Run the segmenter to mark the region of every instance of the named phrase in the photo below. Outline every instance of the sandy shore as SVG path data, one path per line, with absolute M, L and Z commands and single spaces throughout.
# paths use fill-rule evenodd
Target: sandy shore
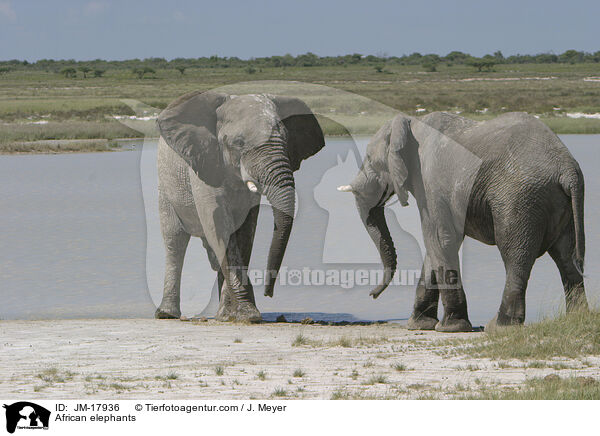
M 522 362 L 513 365 L 443 353 L 452 347 L 439 342 L 452 338 L 475 338 L 485 333 L 453 334 L 409 331 L 397 324 L 358 326 L 328 326 L 288 324 L 236 325 L 219 323 L 146 320 L 95 320 L 0 321 L 0 398 L 95 399 L 133 398 L 204 399 L 242 399 L 287 398 L 314 399 L 347 398 L 453 398 L 490 386 L 499 387 L 522 384 L 526 379 L 555 373 L 564 376 L 600 376 L 600 359 L 595 358 L 583 365 L 578 361 L 564 361 L 570 368 L 564 369 L 518 367 Z M 293 345 L 301 334 L 304 344 Z

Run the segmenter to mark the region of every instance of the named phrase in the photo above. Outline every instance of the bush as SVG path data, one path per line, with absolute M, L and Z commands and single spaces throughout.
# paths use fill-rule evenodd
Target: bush
M 61 70 L 61 74 L 62 74 L 67 78 L 75 78 L 77 74 L 77 73 L 75 69 L 76 68 L 68 67 Z
M 432 62 L 426 62 L 422 64 L 422 65 L 426 72 L 436 72 L 437 70 L 437 68 L 436 63 Z

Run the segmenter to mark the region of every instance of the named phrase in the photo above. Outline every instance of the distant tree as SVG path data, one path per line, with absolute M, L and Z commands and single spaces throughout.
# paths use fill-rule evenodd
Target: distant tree
M 137 75 L 138 79 L 143 79 L 146 74 L 155 74 L 155 70 L 152 68 L 148 67 L 138 68 L 140 67 L 132 69 L 132 73 L 136 75 Z
M 82 66 L 80 67 L 79 68 L 79 72 L 80 70 L 83 74 L 83 77 L 84 79 L 87 78 L 87 73 L 91 71 L 91 70 L 92 69 L 87 66 Z
M 61 74 L 62 74 L 67 78 L 75 78 L 77 74 L 75 68 L 70 67 L 66 67 L 61 70 Z
M 582 62 L 584 59 L 585 54 L 586 53 L 570 49 L 572 50 L 568 50 L 561 55 L 560 55 L 559 59 L 563 62 L 567 62 L 573 64 L 577 62 Z
M 356 64 L 360 63 L 362 59 L 362 55 L 358 53 L 355 53 L 351 55 L 351 59 L 350 63 L 355 64 Z
M 378 73 L 382 73 L 383 71 L 383 67 L 380 65 L 378 65 L 374 67 L 375 71 Z
M 0 74 L 2 74 L 10 72 L 10 68 L 8 67 L 0 67 Z
M 487 71 L 492 71 L 494 66 L 496 65 L 496 61 L 493 57 L 488 55 L 488 56 L 481 58 L 471 58 L 467 63 L 472 66 L 478 69 L 479 72 L 481 72 L 485 69 Z
M 548 53 L 545 53 L 537 55 L 535 59 L 536 63 L 553 63 L 558 62 L 558 56 L 554 54 Z
M 411 65 L 418 65 L 422 63 L 423 54 L 422 56 L 419 52 L 415 52 L 407 56 L 403 56 L 403 63 Z
M 309 67 L 318 65 L 319 57 L 313 53 L 309 52 L 305 53 L 307 54 L 299 55 L 296 59 L 296 65 L 301 66 Z
M 247 66 L 245 70 L 248 74 L 254 74 L 256 71 L 256 69 L 252 66 Z
M 94 69 L 93 72 L 94 77 L 95 77 L 99 78 L 102 77 L 105 72 L 105 70 L 101 69 Z
M 469 57 L 469 55 L 459 51 L 453 51 L 448 54 L 445 57 L 446 60 L 449 61 L 454 64 L 454 63 L 459 64 L 465 63 L 465 62 Z
M 429 60 L 422 64 L 422 66 L 425 70 L 427 72 L 436 72 L 437 70 L 437 63 L 433 61 Z
M 185 66 L 179 66 L 175 68 L 180 72 L 180 74 L 183 76 L 185 72 L 186 68 Z
M 496 60 L 498 63 L 503 62 L 505 58 L 500 50 L 494 52 L 493 56 Z

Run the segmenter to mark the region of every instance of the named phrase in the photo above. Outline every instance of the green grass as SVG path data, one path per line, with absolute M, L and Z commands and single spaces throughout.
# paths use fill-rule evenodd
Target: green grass
M 266 380 L 267 376 L 265 371 L 262 370 L 257 373 L 257 378 L 262 381 Z
M 292 341 L 292 346 L 296 347 L 304 345 L 307 345 L 309 342 L 308 338 L 307 338 L 302 334 L 298 334 L 295 338 L 293 342 Z
M 600 134 L 600 119 L 590 119 L 580 118 L 576 119 L 563 117 L 541 117 L 541 120 L 557 134 Z
M 272 395 L 275 397 L 284 397 L 288 395 L 286 390 L 285 390 L 282 388 L 277 388 L 273 391 Z
M 64 371 L 60 370 L 54 367 L 43 370 L 35 376 L 43 381 L 47 385 L 52 385 L 55 383 L 64 383 L 72 379 L 77 374 L 68 370 Z
M 301 346 L 324 347 L 341 347 L 345 348 L 362 347 L 367 347 L 373 345 L 388 343 L 390 340 L 384 337 L 370 336 L 365 337 L 361 336 L 356 337 L 344 336 L 335 339 L 324 341 L 326 340 L 316 340 L 308 338 L 302 334 L 298 334 L 292 343 L 292 346 L 296 347 Z
M 140 137 L 138 133 L 109 118 L 114 115 L 132 115 L 133 111 L 122 99 L 138 100 L 160 110 L 177 97 L 192 90 L 206 90 L 224 86 L 233 91 L 250 92 L 277 92 L 277 87 L 256 82 L 267 80 L 300 81 L 314 86 L 301 88 L 298 95 L 323 114 L 319 119 L 326 134 L 337 135 L 345 133 L 339 122 L 351 127 L 357 133 L 371 134 L 391 116 L 390 108 L 412 115 L 440 110 L 458 111 L 467 117 L 483 118 L 509 111 L 525 111 L 540 115 L 542 121 L 557 133 L 600 133 L 600 120 L 566 118 L 564 112 L 600 113 L 600 88 L 597 82 L 583 81 L 586 77 L 598 75 L 597 64 L 537 64 L 497 65 L 494 72 L 479 73 L 469 66 L 439 64 L 436 72 L 424 72 L 422 66 L 385 65 L 386 74 L 377 73 L 372 66 L 264 68 L 250 75 L 245 68 L 188 68 L 183 76 L 176 70 L 157 70 L 155 78 L 139 80 L 128 71 L 108 70 L 102 78 L 68 79 L 58 74 L 40 71 L 13 71 L 0 75 L 0 144 L 47 139 L 111 139 L 121 137 Z M 49 122 L 44 125 L 30 124 L 41 119 Z M 478 112 L 488 108 L 484 117 Z M 243 87 L 235 84 L 251 82 Z M 331 92 L 331 89 L 350 93 Z
M 217 376 L 221 376 L 224 375 L 224 368 L 221 366 L 216 366 L 214 369 L 215 373 Z
M 293 377 L 301 378 L 305 376 L 307 374 L 301 369 L 296 369 L 293 373 Z
M 408 369 L 406 365 L 402 363 L 395 363 L 397 364 L 393 364 L 392 367 L 393 369 L 399 372 L 407 371 Z
M 551 368 L 556 370 L 569 369 L 573 367 L 560 362 L 532 361 L 531 362 L 527 362 L 526 367 L 529 368 L 539 369 L 546 368 Z
M 364 382 L 363 381 L 363 385 L 364 385 L 387 384 L 388 382 L 387 378 L 383 375 L 374 375 Z
M 62 122 L 50 122 L 43 124 L 0 123 L 0 147 L 6 144 L 12 144 L 16 142 L 22 142 L 46 140 L 77 139 L 104 139 L 127 138 L 138 137 L 139 133 L 131 129 L 116 121 L 90 121 L 71 120 Z
M 577 358 L 583 356 L 600 354 L 600 311 L 595 310 L 591 311 L 581 311 L 561 315 L 554 319 L 547 319 L 537 323 L 524 326 L 501 328 L 491 332 L 476 340 L 453 342 L 454 348 L 452 352 L 478 357 L 485 357 L 496 360 L 502 359 L 539 360 L 545 360 L 557 357 Z
M 158 375 L 154 377 L 156 378 L 154 379 L 159 380 L 165 381 L 170 380 L 175 380 L 179 378 L 179 375 L 174 372 L 170 372 L 167 374 L 162 376 Z
M 492 389 L 488 388 L 478 393 L 471 393 L 460 398 L 462 399 L 505 400 L 600 400 L 600 382 L 590 377 L 572 377 L 568 378 L 552 377 L 529 379 L 522 388 L 506 390 Z

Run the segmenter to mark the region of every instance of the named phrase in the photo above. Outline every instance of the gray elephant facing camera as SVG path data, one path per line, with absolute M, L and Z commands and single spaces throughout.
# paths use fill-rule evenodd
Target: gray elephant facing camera
M 266 196 L 273 209 L 274 227 L 265 280 L 265 295 L 271 296 L 291 231 L 295 208 L 295 186 L 293 172 L 299 169 L 301 162 L 319 151 L 324 145 L 323 133 L 315 117 L 308 107 L 299 99 L 265 94 L 234 96 L 212 92 L 194 92 L 178 98 L 159 115 L 157 122 L 160 133 L 158 145 L 159 213 L 166 254 L 166 262 L 163 299 L 155 314 L 156 318 L 178 318 L 180 314 L 180 286 L 183 261 L 190 236 L 201 237 L 213 270 L 217 272 L 220 296 L 217 320 L 259 321 L 262 317 L 256 307 L 253 290 L 247 274 L 254 237 L 261 194 Z
M 557 136 L 535 117 L 522 113 L 508 113 L 488 121 L 477 122 L 448 113 L 433 113 L 421 118 L 399 115 L 382 127 L 368 145 L 366 158 L 359 173 L 351 183 L 337 189 L 354 193 L 358 211 L 369 234 L 377 246 L 384 266 L 383 282 L 370 294 L 375 298 L 385 289 L 392 279 L 397 263 L 395 248 L 384 217 L 384 206 L 394 193 L 405 206 L 409 192 L 415 197 L 420 214 L 426 251 L 421 278 L 417 288 L 413 312 L 408 323 L 409 328 L 452 332 L 473 330 L 467 312 L 467 303 L 460 276 L 458 252 L 465 235 L 489 245 L 497 245 L 505 265 L 506 281 L 499 312 L 485 329 L 501 325 L 522 324 L 525 319 L 525 291 L 532 267 L 537 258 L 548 252 L 558 267 L 564 287 L 567 311 L 587 307 L 582 274 L 585 248 L 583 217 L 584 203 L 584 179 L 578 164 Z M 444 307 L 444 317 L 438 322 L 438 300 L 440 296 Z

